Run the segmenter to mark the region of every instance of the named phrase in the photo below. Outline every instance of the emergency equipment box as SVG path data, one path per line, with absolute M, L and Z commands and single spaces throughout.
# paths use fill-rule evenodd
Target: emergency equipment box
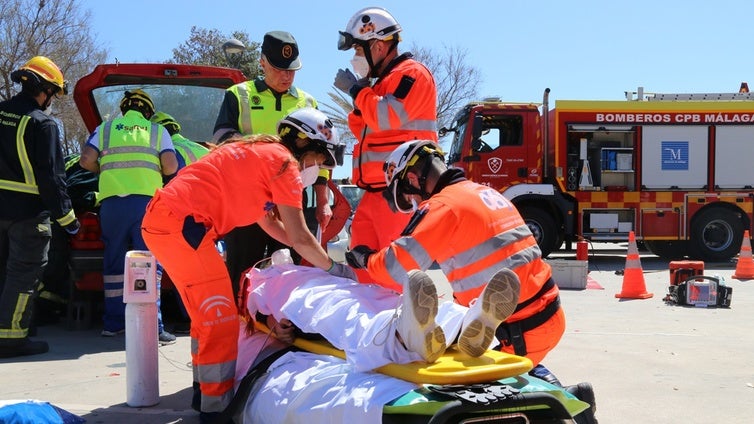
M 564 289 L 577 289 L 582 290 L 586 288 L 587 283 L 588 265 L 588 261 L 584 260 L 545 260 L 552 267 L 552 278 L 559 288 Z
M 672 261 L 669 263 L 670 285 L 677 285 L 693 276 L 704 275 L 704 261 L 682 260 L 679 261 Z

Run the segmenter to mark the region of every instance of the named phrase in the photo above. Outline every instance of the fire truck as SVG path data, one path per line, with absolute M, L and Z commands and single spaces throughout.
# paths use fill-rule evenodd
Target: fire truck
M 551 110 L 548 104 L 549 89 L 545 90 L 542 103 L 513 103 L 491 100 L 470 103 L 459 111 L 450 127 L 441 129 L 440 134 L 453 133 L 448 158 L 449 165 L 462 168 L 470 179 L 497 189 L 516 205 L 537 239 L 544 256 L 576 241 L 625 242 L 632 230 L 651 252 L 665 259 L 696 258 L 708 261 L 725 261 L 735 256 L 740 250 L 745 230 L 750 229 L 754 199 L 754 98 L 743 89 L 736 93 L 699 93 L 673 94 L 626 92 L 626 100 L 612 101 L 558 100 Z

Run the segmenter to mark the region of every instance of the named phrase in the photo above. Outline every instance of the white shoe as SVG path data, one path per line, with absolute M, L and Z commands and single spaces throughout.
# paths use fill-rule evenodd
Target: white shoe
M 466 313 L 459 338 L 458 346 L 461 351 L 473 357 L 479 357 L 490 347 L 498 326 L 514 312 L 518 302 L 520 290 L 520 282 L 518 277 L 511 269 L 504 268 L 494 274 L 481 294 Z
M 402 296 L 402 307 L 397 324 L 397 330 L 400 337 L 407 350 L 418 353 L 427 363 L 433 363 L 445 352 L 446 346 L 445 336 L 441 327 L 436 324 L 435 320 L 438 310 L 438 299 L 436 286 L 429 276 L 418 270 L 409 271 L 409 280 Z

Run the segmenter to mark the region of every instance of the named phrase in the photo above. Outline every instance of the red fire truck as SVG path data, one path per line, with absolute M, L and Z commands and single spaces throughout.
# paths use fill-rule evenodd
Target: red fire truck
M 711 261 L 728 260 L 739 252 L 744 233 L 751 226 L 754 197 L 754 98 L 748 93 L 649 94 L 640 89 L 636 92 L 626 92 L 626 101 L 557 100 L 553 109 L 548 106 L 549 89 L 545 90 L 543 103 L 509 103 L 496 100 L 470 103 L 459 112 L 450 128 L 443 128 L 440 133 L 454 132 L 448 158 L 449 164 L 464 169 L 471 180 L 497 188 L 517 206 L 535 235 L 545 256 L 564 245 L 582 239 L 604 242 L 627 242 L 630 230 L 656 255 L 670 260 L 686 256 Z

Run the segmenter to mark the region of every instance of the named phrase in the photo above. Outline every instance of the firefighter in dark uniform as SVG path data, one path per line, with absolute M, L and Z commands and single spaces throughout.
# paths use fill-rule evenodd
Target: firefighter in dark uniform
M 58 124 L 44 112 L 57 95 L 67 94 L 67 84 L 60 69 L 48 58 L 37 55 L 11 74 L 12 81 L 21 84 L 21 92 L 10 99 L 0 103 L 0 339 L 0 358 L 45 353 L 49 348 L 46 342 L 29 340 L 29 330 L 33 301 L 39 289 L 39 283 L 46 263 L 51 236 L 51 217 L 69 234 L 75 234 L 79 227 L 70 199 L 66 191 L 64 165 Z

